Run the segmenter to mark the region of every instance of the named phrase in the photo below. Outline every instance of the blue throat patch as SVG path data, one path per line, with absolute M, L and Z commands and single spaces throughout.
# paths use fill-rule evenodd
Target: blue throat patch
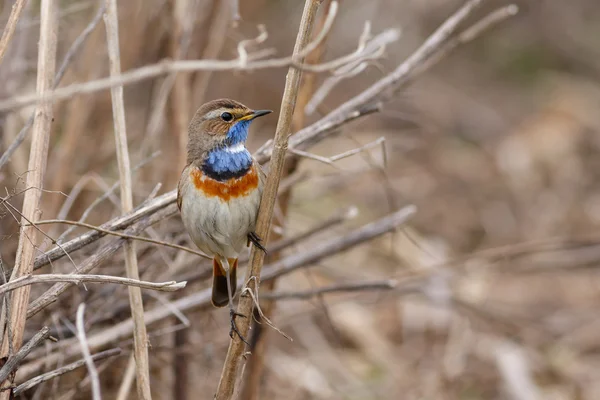
M 252 164 L 252 159 L 251 155 L 244 146 L 248 133 L 248 129 L 251 121 L 241 121 L 232 126 L 227 134 L 223 147 L 219 147 L 209 152 L 202 165 L 202 171 L 209 177 L 218 181 L 222 181 L 243 176 L 249 171 Z

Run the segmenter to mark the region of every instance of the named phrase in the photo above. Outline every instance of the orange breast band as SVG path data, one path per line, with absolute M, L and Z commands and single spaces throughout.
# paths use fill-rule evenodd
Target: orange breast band
M 247 196 L 250 192 L 258 187 L 258 174 L 254 164 L 245 176 L 238 178 L 234 178 L 221 182 L 205 176 L 200 169 L 196 168 L 193 169 L 190 174 L 195 187 L 202 192 L 208 197 L 217 197 L 224 201 L 228 201 L 232 198 L 243 197 Z

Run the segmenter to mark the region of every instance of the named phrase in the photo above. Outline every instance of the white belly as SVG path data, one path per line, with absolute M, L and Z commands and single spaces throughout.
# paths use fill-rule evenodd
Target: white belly
M 182 187 L 181 215 L 185 227 L 194 243 L 204 252 L 209 255 L 216 255 L 229 258 L 237 258 L 247 244 L 247 234 L 254 230 L 260 199 L 260 190 L 254 190 L 244 197 L 231 198 L 227 202 L 216 196 L 207 197 L 190 183 Z

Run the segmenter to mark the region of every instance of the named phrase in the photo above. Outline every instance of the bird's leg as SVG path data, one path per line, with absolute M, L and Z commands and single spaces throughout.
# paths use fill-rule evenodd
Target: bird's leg
M 230 313 L 230 324 L 231 322 L 230 336 L 233 340 L 233 334 L 235 333 L 245 344 L 250 345 L 246 340 L 241 334 L 238 329 L 235 321 L 235 317 L 238 316 L 245 317 L 244 315 L 239 313 L 234 310 L 233 299 L 233 293 L 231 285 L 230 276 L 230 267 L 229 261 L 227 257 L 223 257 L 223 262 L 226 266 L 226 274 L 228 297 L 228 302 Z

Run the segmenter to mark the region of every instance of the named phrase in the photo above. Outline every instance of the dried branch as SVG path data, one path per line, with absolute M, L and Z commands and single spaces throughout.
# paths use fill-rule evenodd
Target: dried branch
M 81 263 L 75 272 L 80 274 L 84 274 L 88 273 L 111 257 L 123 246 L 126 241 L 124 238 L 117 238 L 112 241 L 99 248 L 94 254 Z M 57 283 L 31 303 L 27 311 L 27 318 L 29 318 L 44 308 L 56 301 L 61 294 L 74 284 L 70 283 Z M 138 234 L 153 224 L 176 213 L 177 211 L 177 206 L 174 204 L 156 213 L 144 218 L 126 230 L 125 234 Z
M 44 326 L 41 330 L 34 335 L 15 355 L 9 358 L 0 370 L 0 381 L 3 382 L 18 368 L 21 363 L 25 358 L 33 349 L 41 344 L 45 340 L 50 336 L 50 331 L 48 327 Z M 6 391 L 6 392 L 10 394 L 10 391 Z M 13 378 L 14 380 L 14 373 Z
M 290 68 L 287 75 L 277 127 L 274 140 L 274 150 L 258 214 L 256 225 L 256 234 L 267 243 L 281 176 L 283 172 L 290 130 L 301 77 L 301 70 Z M 216 400 L 228 400 L 232 398 L 244 348 L 244 342 L 239 335 L 233 335 L 230 344 L 215 397 Z M 306 0 L 304 9 L 292 57 L 296 60 L 303 61 L 299 56 L 309 43 L 314 22 L 321 0 Z M 253 245 L 251 253 L 248 270 L 246 274 L 246 283 L 242 290 L 254 292 L 258 287 L 265 254 Z M 246 337 L 249 331 L 254 304 L 250 296 L 240 296 L 237 312 L 247 317 L 238 321 L 238 329 L 242 336 Z
M 159 245 L 180 250 L 208 259 L 212 259 L 212 258 L 201 252 L 188 247 L 140 236 L 133 235 L 129 235 L 119 232 L 108 230 L 94 225 L 81 222 L 66 220 L 54 219 L 56 220 L 47 220 L 37 221 L 35 225 L 58 224 L 63 224 L 88 228 L 108 235 L 116 236 L 132 240 L 140 241 Z
M 266 266 L 262 272 L 261 281 L 267 281 L 295 271 L 300 268 L 315 264 L 321 260 L 339 253 L 395 230 L 399 226 L 408 220 L 416 211 L 415 206 L 408 206 L 400 210 L 363 226 L 345 235 L 328 240 L 309 251 L 294 254 Z M 61 357 L 71 358 L 80 354 L 78 345 L 71 340 L 65 340 L 57 344 L 56 350 L 48 355 L 40 354 L 30 363 L 21 367 L 19 371 L 26 378 L 35 372 L 46 363 L 54 363 Z M 90 349 L 95 350 L 114 342 L 130 337 L 133 329 L 133 322 L 131 318 L 113 326 L 88 338 Z M 172 306 L 182 312 L 210 306 L 211 289 L 208 288 L 172 302 Z M 170 309 L 160 305 L 146 312 L 146 323 L 149 325 L 165 319 L 171 317 L 172 313 Z M 241 286 L 245 283 L 243 279 L 239 279 L 237 285 Z
M 42 283 L 51 283 L 64 282 L 76 284 L 85 283 L 106 283 L 119 284 L 147 289 L 169 292 L 176 291 L 185 287 L 187 282 L 179 282 L 173 281 L 156 283 L 115 276 L 101 275 L 93 275 L 71 274 L 67 275 L 61 274 L 41 274 L 37 275 L 30 275 L 20 277 L 0 286 L 0 295 L 24 286 Z
M 129 227 L 137 221 L 142 218 L 155 213 L 170 205 L 175 204 L 176 198 L 176 191 L 171 191 L 148 202 L 136 208 L 136 210 L 115 218 L 100 226 L 103 229 L 109 231 L 117 231 Z M 63 244 L 62 248 L 56 247 L 35 258 L 34 269 L 38 269 L 65 256 L 65 253 L 70 253 L 92 243 L 106 235 L 105 233 L 95 230 L 81 235 Z
M 419 291 L 411 284 L 401 286 L 397 280 L 386 280 L 382 280 L 367 282 L 346 283 L 317 288 L 309 290 L 292 292 L 261 293 L 261 300 L 305 300 L 328 293 L 355 292 L 371 291 L 404 290 L 407 292 L 414 292 Z
M 117 158 L 119 168 L 121 205 L 124 212 L 132 212 L 133 206 L 131 172 L 127 139 L 123 93 L 123 86 L 116 86 L 111 88 L 111 94 Z M 152 399 L 150 387 L 148 351 L 148 341 L 144 317 L 143 301 L 140 288 L 129 285 L 128 290 L 132 316 L 134 321 L 134 355 L 136 363 L 136 381 L 138 397 L 141 400 L 148 400 Z M 108 51 L 110 63 L 110 75 L 112 79 L 121 74 L 121 64 L 119 42 L 118 14 L 116 0 L 106 0 L 107 10 L 104 16 L 104 20 L 106 27 Z M 135 242 L 128 242 L 124 244 L 125 256 L 125 265 L 127 277 L 131 279 L 139 280 L 138 262 L 135 247 Z
M 93 400 L 101 400 L 102 396 L 101 395 L 100 385 L 98 376 L 98 372 L 91 356 L 87 341 L 85 330 L 84 316 L 85 308 L 85 304 L 81 303 L 78 308 L 76 317 L 77 337 L 79 341 L 84 360 L 88 370 L 92 388 L 92 396 Z
M 17 0 L 13 6 L 9 18 L 7 22 L 1 38 L 0 39 L 0 65 L 8 48 L 10 41 L 13 36 L 18 23 L 18 21 L 27 1 L 25 0 Z
M 13 396 L 18 396 L 22 393 L 44 382 L 72 371 L 86 365 L 86 360 L 82 359 L 65 366 L 38 376 L 27 381 L 17 386 L 13 391 Z M 91 358 L 94 361 L 102 360 L 116 355 L 120 355 L 122 351 L 120 348 L 114 348 L 92 355 Z
M 68 66 L 100 21 L 105 9 L 105 5 L 104 4 L 100 6 L 98 11 L 90 23 L 75 40 L 67 52 L 54 79 L 53 89 L 57 88 L 65 74 Z M 0 169 L 6 164 L 12 155 L 24 140 L 29 130 L 33 124 L 35 113 L 32 113 L 23 127 L 19 132 L 16 138 L 2 155 L 0 158 Z
M 41 189 L 46 165 L 52 118 L 52 104 L 47 101 L 38 106 L 35 116 L 26 183 L 26 190 L 23 203 L 22 222 L 37 220 L 41 194 Z M 51 89 L 54 76 L 57 40 L 55 4 L 53 0 L 41 0 L 41 20 L 37 76 L 37 95 L 42 96 Z M 7 356 L 10 347 L 9 341 L 13 349 L 19 349 L 22 342 L 26 318 L 26 311 L 29 300 L 30 288 L 26 286 L 13 293 L 10 306 L 10 317 L 7 322 L 10 326 L 12 337 L 8 335 L 9 329 L 5 330 L 2 346 L 2 356 Z M 33 269 L 34 253 L 37 246 L 37 230 L 31 226 L 22 226 L 20 230 L 19 243 L 17 251 L 15 266 L 12 272 L 11 280 L 31 273 Z M 10 396 L 10 391 L 1 391 L 0 399 L 7 400 Z M 2 380 L 2 389 L 9 386 L 13 383 Z

